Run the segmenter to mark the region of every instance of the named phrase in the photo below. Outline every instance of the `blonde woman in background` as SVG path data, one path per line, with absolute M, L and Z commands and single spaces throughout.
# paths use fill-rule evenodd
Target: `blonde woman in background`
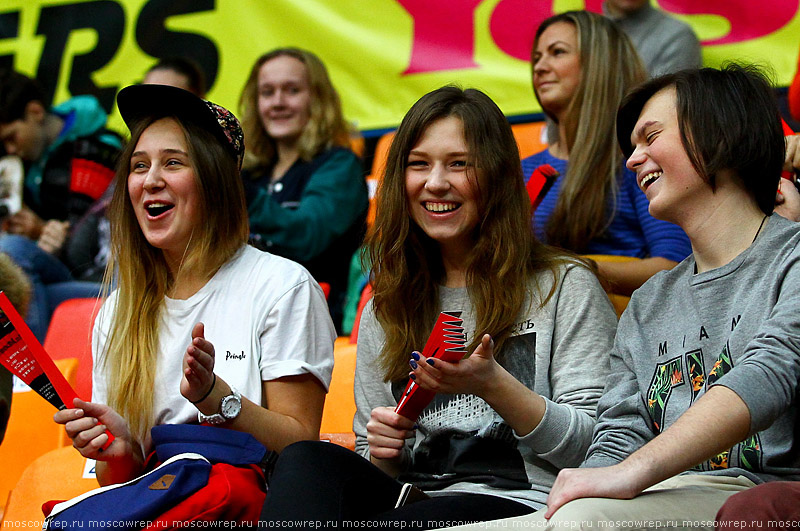
M 289 261 L 247 246 L 248 226 L 239 170 L 244 149 L 241 127 L 228 110 L 172 86 L 142 85 L 124 88 L 118 96 L 119 111 L 131 130 L 131 140 L 120 160 L 111 207 L 112 255 L 106 274 L 107 287 L 116 268 L 117 287 L 102 307 L 93 334 L 93 403 L 76 400 L 75 407 L 55 414 L 82 455 L 98 460 L 97 476 L 101 485 L 126 481 L 142 473 L 144 456 L 151 450 L 150 428 L 157 424 L 204 422 L 250 433 L 270 450 L 280 451 L 291 442 L 318 438 L 323 404 L 332 369 L 332 348 L 335 335 L 321 290 L 304 269 Z M 106 426 L 116 438 L 106 450 L 99 451 L 107 441 Z
M 649 213 L 647 200 L 636 184 L 635 175 L 624 167 L 624 158 L 615 137 L 615 112 L 622 98 L 629 89 L 646 79 L 647 74 L 630 40 L 614 23 L 600 15 L 584 11 L 571 11 L 548 18 L 537 29 L 531 60 L 534 93 L 543 110 L 556 124 L 549 148 L 523 160 L 523 171 L 526 181 L 541 164 L 550 164 L 561 174 L 534 213 L 534 230 L 541 241 L 583 254 L 602 254 L 638 257 L 640 261 L 598 264 L 601 273 L 616 293 L 629 294 L 657 271 L 671 268 L 692 251 L 684 231 L 673 224 L 654 219 Z
M 366 184 L 360 160 L 349 148 L 350 130 L 343 117 L 339 97 L 329 78 L 326 68 L 317 56 L 308 51 L 294 48 L 280 48 L 265 54 L 256 61 L 241 96 L 241 105 L 247 150 L 243 173 L 253 244 L 268 251 L 294 260 L 305 266 L 316 280 L 330 284 L 329 305 L 335 324 L 340 325 L 350 259 L 362 240 L 368 200 Z

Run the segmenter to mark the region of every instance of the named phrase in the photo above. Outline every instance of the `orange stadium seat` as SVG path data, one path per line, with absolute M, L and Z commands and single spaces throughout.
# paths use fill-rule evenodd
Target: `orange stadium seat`
M 626 256 L 610 255 L 583 255 L 583 257 L 597 262 L 628 262 L 640 260 L 639 258 Z M 608 295 L 616 311 L 618 317 L 620 317 L 630 301 L 631 297 L 611 292 L 607 292 Z
M 329 283 L 325 282 L 320 282 L 319 285 L 322 290 L 326 300 L 329 298 L 331 287 Z
M 329 441 L 351 449 L 355 447 L 355 436 L 352 430 L 353 419 L 356 409 L 354 397 L 354 381 L 356 357 L 356 345 L 350 343 L 347 337 L 341 337 L 336 340 L 334 351 L 334 368 L 329 391 L 326 397 L 322 420 L 320 439 Z
M 16 529 L 20 527 L 33 527 L 32 522 L 39 522 L 43 521 L 42 503 L 52 500 L 63 500 L 70 499 L 98 487 L 96 479 L 82 477 L 86 460 L 71 446 L 52 450 L 39 457 L 26 467 L 10 496 L 3 515 L 3 529 Z
M 388 157 L 388 153 L 396 131 L 391 131 L 382 135 L 376 144 L 371 167 L 370 178 L 379 179 L 385 168 L 386 161 Z
M 371 171 L 367 178 L 367 182 L 369 193 L 369 208 L 367 218 L 367 225 L 371 226 L 375 218 L 375 195 L 379 181 L 382 177 L 389 151 L 395 132 L 391 131 L 381 136 L 376 145 L 372 162 Z
M 362 290 L 352 331 L 349 339 L 350 343 L 355 344 L 357 343 L 358 333 L 358 329 L 360 325 L 360 319 L 365 306 L 372 296 L 372 288 L 370 283 L 367 283 L 363 290 Z
M 71 444 L 63 428 L 52 420 L 56 410 L 50 403 L 31 390 L 14 392 L 9 420 L 5 437 L 0 448 L 0 462 L 2 466 L 2 474 L 0 474 L 0 507 L 4 507 L 11 491 L 27 466 L 40 456 L 50 451 Z M 78 360 L 74 358 L 55 360 L 56 366 L 71 385 L 75 386 Z
M 43 346 L 48 353 L 54 360 L 66 358 L 77 358 L 79 363 L 75 386 L 78 396 L 85 400 L 91 400 L 92 374 L 91 336 L 95 318 L 103 300 L 92 298 L 64 300 L 54 311 Z
M 542 136 L 547 122 L 542 121 L 540 122 L 524 123 L 511 125 L 511 128 L 518 145 L 520 153 L 520 158 L 525 158 L 541 151 L 547 148 L 547 143 L 542 141 Z
M 360 158 L 364 156 L 365 144 L 364 138 L 360 134 L 356 133 L 351 135 L 349 141 L 351 151 L 352 151 Z

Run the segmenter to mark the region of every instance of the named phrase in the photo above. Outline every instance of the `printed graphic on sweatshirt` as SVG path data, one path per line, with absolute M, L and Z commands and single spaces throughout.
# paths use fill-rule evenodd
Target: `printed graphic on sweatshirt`
M 735 466 L 754 471 L 761 471 L 763 454 L 759 433 L 756 433 L 736 445 L 732 448 L 724 451 L 705 462 L 693 468 L 693 470 L 706 471 L 725 469 Z M 727 341 L 717 359 L 709 371 L 707 378 L 701 389 L 705 391 L 733 368 L 733 363 L 730 350 L 730 346 Z M 701 350 L 687 352 L 686 359 L 690 369 L 690 377 L 694 379 L 693 364 L 700 368 L 704 365 L 703 354 Z M 695 389 L 693 384 L 692 391 L 692 403 L 701 391 Z M 734 327 L 738 321 L 734 321 Z
M 729 343 L 727 341 L 719 355 L 707 373 L 703 350 L 699 349 L 690 350 L 682 356 L 656 365 L 646 396 L 646 405 L 652 424 L 651 428 L 656 435 L 662 432 L 665 427 L 665 421 L 667 406 L 673 394 L 673 390 L 688 382 L 689 399 L 688 406 L 692 404 L 709 388 L 733 368 L 733 362 Z M 740 443 L 693 468 L 698 471 L 710 471 L 738 467 L 753 471 L 762 471 L 763 452 L 759 434 L 755 434 Z M 666 354 L 665 342 L 659 345 L 659 355 Z M 709 336 L 701 326 L 701 339 Z M 739 321 L 734 320 L 733 329 Z M 678 402 L 683 402 L 679 397 Z
M 707 386 L 709 387 L 718 381 L 723 376 L 729 372 L 733 367 L 728 343 L 726 343 L 717 360 L 709 372 L 707 380 Z
M 503 489 L 528 489 L 529 485 L 524 463 L 511 428 L 494 411 L 485 401 L 473 395 L 437 395 L 435 400 L 422 414 L 418 420 L 418 433 L 425 436 L 424 440 L 417 446 L 409 472 L 403 475 L 401 481 L 411 482 L 423 489 L 440 488 L 459 482 L 481 483 Z
M 760 434 L 756 433 L 731 448 L 731 449 L 724 451 L 692 469 L 698 471 L 711 471 L 736 467 L 756 472 L 763 471 L 763 455 Z
M 675 358 L 664 363 L 658 364 L 650 383 L 647 395 L 647 406 L 653 425 L 653 429 L 656 434 L 661 433 L 664 425 L 664 418 L 666 406 L 673 389 L 684 384 L 684 378 L 681 365 L 681 358 Z
M 696 400 L 704 387 L 705 383 L 705 369 L 703 355 L 701 348 L 686 353 L 686 365 L 688 368 L 688 376 L 691 387 L 691 399 L 690 404 Z
M 759 471 L 763 469 L 763 454 L 760 436 L 758 432 L 738 444 L 740 451 L 740 460 L 744 468 L 754 471 Z
M 473 395 L 457 395 L 437 394 L 432 401 L 422 412 L 417 421 L 419 441 L 409 471 L 397 479 L 412 482 L 421 488 L 440 489 L 452 484 L 462 482 L 480 483 L 503 489 L 529 489 L 530 485 L 522 456 L 518 448 L 518 442 L 510 426 L 482 399 Z M 536 369 L 531 361 L 535 359 L 535 333 L 527 333 L 522 335 L 509 338 L 503 348 L 501 362 L 506 369 L 527 386 L 532 386 Z M 393 393 L 396 398 L 405 386 L 399 382 L 393 385 Z

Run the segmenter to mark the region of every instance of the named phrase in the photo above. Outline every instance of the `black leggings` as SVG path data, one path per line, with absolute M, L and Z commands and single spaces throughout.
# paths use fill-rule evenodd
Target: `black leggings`
M 331 443 L 321 442 L 300 442 L 283 449 L 270 479 L 268 491 L 261 515 L 261 529 L 277 525 L 307 528 L 347 527 L 346 522 L 381 522 L 403 524 L 382 526 L 388 528 L 431 529 L 530 514 L 534 509 L 521 503 L 495 496 L 479 494 L 457 494 L 433 497 L 394 509 L 402 485 L 368 461 L 351 451 Z

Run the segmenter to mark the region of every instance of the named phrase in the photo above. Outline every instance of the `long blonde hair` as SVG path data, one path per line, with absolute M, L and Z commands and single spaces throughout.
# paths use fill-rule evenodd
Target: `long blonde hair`
M 157 357 L 159 350 L 159 329 L 165 297 L 179 279 L 190 275 L 208 279 L 246 243 L 248 235 L 248 223 L 243 191 L 237 162 L 212 134 L 195 124 L 175 118 L 185 134 L 190 158 L 195 174 L 204 220 L 194 230 L 190 246 L 176 278 L 171 275 L 162 252 L 148 243 L 139 226 L 127 187 L 131 156 L 144 130 L 160 117 L 154 117 L 136 124 L 132 131 L 132 138 L 121 155 L 114 182 L 115 189 L 108 211 L 111 227 L 111 255 L 104 276 L 104 290 L 107 294 L 116 280 L 116 303 L 112 309 L 113 318 L 104 351 L 99 353 L 110 378 L 108 402 L 128 423 L 133 436 L 143 442 L 154 422 L 153 393 Z
M 492 334 L 499 353 L 529 295 L 543 305 L 554 292 L 529 294 L 527 287 L 539 271 L 548 270 L 557 278 L 559 265 L 565 257 L 537 241 L 530 230 L 530 204 L 524 187 L 517 145 L 505 116 L 490 98 L 478 90 L 446 86 L 427 94 L 414 104 L 400 124 L 389 151 L 385 173 L 378 188 L 376 220 L 368 237 L 368 250 L 374 272 L 373 286 L 375 311 L 386 337 L 381 359 L 386 381 L 397 381 L 406 377 L 408 356 L 412 350 L 422 348 L 440 310 L 438 301 L 439 283 L 443 281 L 444 271 L 439 246 L 410 219 L 405 177 L 408 155 L 429 125 L 440 119 L 453 116 L 461 120 L 472 167 L 479 168 L 485 176 L 483 187 L 479 186 L 477 176 L 471 174 L 482 218 L 474 234 L 475 243 L 467 262 L 467 284 L 472 303 L 476 309 L 476 330 Z M 469 350 L 474 349 L 482 333 L 477 334 Z
M 258 79 L 261 68 L 265 63 L 277 57 L 286 56 L 294 58 L 301 62 L 306 68 L 310 90 L 309 119 L 299 139 L 299 153 L 301 159 L 308 161 L 322 151 L 334 146 L 348 147 L 351 131 L 342 114 L 340 98 L 332 84 L 326 68 L 320 59 L 311 52 L 297 48 L 278 48 L 259 57 L 253 66 L 240 98 L 240 111 L 247 148 L 244 165 L 246 169 L 258 166 L 267 166 L 275 162 L 276 152 L 274 141 L 265 130 L 258 108 L 259 89 Z
M 556 206 L 545 228 L 548 243 L 577 252 L 583 252 L 590 241 L 604 233 L 614 216 L 619 177 L 623 156 L 616 140 L 616 110 L 629 89 L 647 79 L 647 72 L 632 43 L 625 33 L 606 17 L 585 11 L 570 11 L 550 17 L 541 23 L 536 33 L 532 54 L 536 51 L 541 34 L 550 26 L 559 22 L 568 22 L 576 28 L 578 47 L 580 51 L 581 79 L 565 114 L 564 122 L 565 138 L 559 138 L 569 152 L 569 163 L 567 172 L 563 179 Z M 545 110 L 549 117 L 558 122 L 557 118 Z

